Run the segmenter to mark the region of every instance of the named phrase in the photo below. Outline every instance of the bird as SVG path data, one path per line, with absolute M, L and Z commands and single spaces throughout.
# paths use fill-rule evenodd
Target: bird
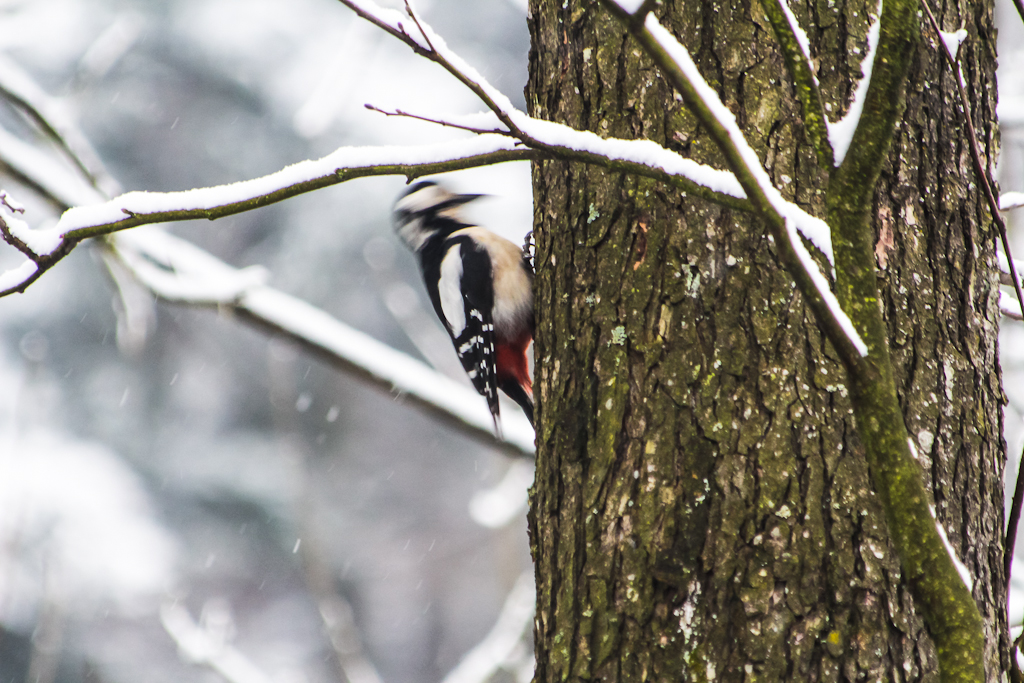
M 520 406 L 532 425 L 534 421 L 534 402 L 528 355 L 535 328 L 532 285 L 534 272 L 529 260 L 520 247 L 489 230 L 468 221 L 462 210 L 464 205 L 484 195 L 454 193 L 435 181 L 425 180 L 410 185 L 398 198 L 393 208 L 393 222 L 397 234 L 416 256 L 429 298 L 436 314 L 448 333 L 463 367 L 477 392 L 486 399 L 497 434 L 501 437 L 500 414 L 497 389 L 501 390 Z

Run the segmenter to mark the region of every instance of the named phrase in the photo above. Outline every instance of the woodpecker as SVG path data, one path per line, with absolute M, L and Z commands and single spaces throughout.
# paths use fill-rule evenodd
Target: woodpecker
M 435 312 L 450 335 L 457 354 L 475 389 L 486 398 L 496 429 L 500 435 L 498 388 L 519 404 L 533 425 L 533 395 L 527 353 L 534 334 L 534 321 L 532 288 L 533 270 L 520 247 L 488 230 L 467 222 L 461 212 L 463 205 L 481 196 L 473 194 L 454 194 L 433 181 L 421 181 L 410 186 L 396 201 L 393 217 L 396 232 L 417 256 L 428 294 Z

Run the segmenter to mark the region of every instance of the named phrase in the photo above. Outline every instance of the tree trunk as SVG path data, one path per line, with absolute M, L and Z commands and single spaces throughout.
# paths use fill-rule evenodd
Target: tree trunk
M 574 680 L 936 680 L 935 652 L 904 586 L 849 409 L 843 369 L 775 256 L 775 247 L 758 221 L 646 180 L 558 162 L 535 163 L 538 456 L 529 523 L 538 581 L 537 683 Z M 1004 444 L 1001 437 L 1001 387 L 997 356 L 998 300 L 992 223 L 974 181 L 953 85 L 924 26 L 907 92 L 907 110 L 876 193 L 874 208 L 878 269 L 901 403 L 949 540 L 974 576 L 973 594 L 986 621 L 987 679 L 995 682 L 1008 667 L 1002 558 Z M 595 2 L 530 0 L 532 46 L 527 101 L 532 115 L 611 137 L 652 139 L 698 161 L 722 167 L 718 152 L 630 38 Z M 700 3 L 665 0 L 655 14 L 680 39 L 736 118 L 783 195 L 822 217 L 828 180 L 802 130 L 800 111 L 768 21 L 759 3 Z M 790 3 L 810 38 L 825 101 L 833 119 L 844 113 L 856 82 L 876 2 L 829 0 L 816 4 Z M 994 159 L 994 39 L 991 3 L 949 3 L 936 9 L 945 28 L 968 28 L 964 67 L 983 148 Z

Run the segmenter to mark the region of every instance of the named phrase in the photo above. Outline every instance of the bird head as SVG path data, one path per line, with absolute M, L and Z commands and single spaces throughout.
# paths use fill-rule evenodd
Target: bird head
M 433 181 L 421 181 L 409 186 L 396 202 L 393 211 L 393 217 L 395 228 L 400 237 L 416 252 L 431 238 L 440 233 L 447 233 L 470 224 L 463 220 L 460 209 L 465 204 L 484 195 L 476 194 L 454 194 L 441 185 Z

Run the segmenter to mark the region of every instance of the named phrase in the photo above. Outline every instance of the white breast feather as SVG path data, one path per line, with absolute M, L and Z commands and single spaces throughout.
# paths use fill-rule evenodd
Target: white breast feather
M 504 338 L 511 338 L 518 334 L 526 323 L 532 310 L 532 294 L 530 281 L 521 264 L 522 254 L 521 249 L 508 240 L 478 226 L 472 226 L 454 232 L 452 236 L 468 235 L 486 249 L 495 273 L 493 320 L 500 341 Z
M 461 282 L 463 271 L 461 252 L 461 245 L 456 245 L 447 252 L 441 264 L 438 288 L 441 308 L 450 331 L 453 336 L 458 337 L 466 327 L 465 306 L 461 290 Z

